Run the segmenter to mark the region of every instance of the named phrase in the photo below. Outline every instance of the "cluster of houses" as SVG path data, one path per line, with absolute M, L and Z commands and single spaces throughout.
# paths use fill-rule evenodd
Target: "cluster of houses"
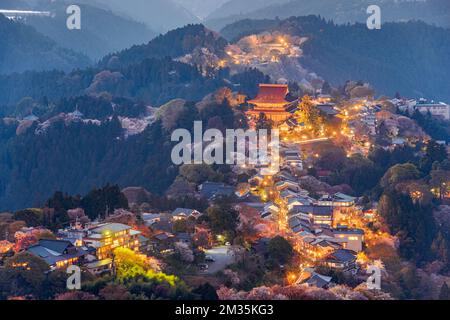
M 391 103 L 395 105 L 398 110 L 412 114 L 417 111 L 424 115 L 430 115 L 434 118 L 439 120 L 450 121 L 450 105 L 446 103 L 442 102 L 427 101 L 426 99 L 421 99 L 417 100 L 411 99 L 392 99 Z M 449 148 L 448 141 L 441 140 L 436 142 L 443 145 L 447 146 L 447 150 L 450 150 Z M 405 139 L 400 139 L 397 143 L 406 143 Z
M 141 232 L 124 223 L 108 222 L 94 222 L 83 225 L 77 221 L 66 228 L 58 230 L 51 239 L 43 238 L 37 241 L 26 243 L 18 250 L 16 244 L 5 240 L 0 242 L 0 259 L 14 255 L 15 251 L 25 251 L 43 259 L 50 266 L 51 270 L 64 269 L 71 265 L 78 265 L 95 275 L 112 272 L 114 265 L 114 250 L 118 248 L 127 248 L 139 254 L 148 255 L 172 253 L 176 243 L 184 243 L 191 246 L 198 230 L 195 227 L 195 232 L 176 232 L 173 227 L 177 220 L 198 219 L 203 214 L 196 210 L 185 208 L 177 208 L 171 212 L 163 213 L 142 213 L 143 223 L 154 231 L 147 238 Z M 222 192 L 224 185 L 206 183 L 206 187 L 212 198 Z M 15 233 L 25 238 L 40 233 L 41 228 L 24 228 Z M 211 187 L 217 185 L 217 190 Z M 47 229 L 41 229 L 49 232 Z
M 338 224 L 342 217 L 356 207 L 356 198 L 339 192 L 332 194 L 324 193 L 315 198 L 311 196 L 308 191 L 302 188 L 295 174 L 295 170 L 290 170 L 286 167 L 270 178 L 270 182 L 278 196 L 276 201 L 263 202 L 250 199 L 245 204 L 259 210 L 261 218 L 276 220 L 283 209 L 288 211 L 288 226 L 298 237 L 300 250 L 313 265 L 322 265 L 345 272 L 356 273 L 358 269 L 356 261 L 358 253 L 362 251 L 364 246 L 364 230 L 352 228 Z M 267 185 L 267 178 L 257 173 L 249 181 L 254 191 Z M 299 155 L 299 146 L 292 146 L 286 150 L 292 150 L 283 154 L 283 158 L 294 154 Z M 330 279 L 313 272 L 310 279 L 323 282 Z M 264 245 L 264 239 L 255 245 L 261 249 Z
M 299 236 L 301 249 L 312 262 L 322 262 L 328 267 L 345 271 L 356 272 L 356 255 L 363 250 L 364 236 L 364 230 L 350 228 L 338 224 L 339 217 L 346 214 L 348 209 L 354 207 L 356 198 L 340 193 L 324 195 L 317 200 L 307 196 L 302 189 L 303 193 L 287 200 L 288 204 L 288 219 L 290 229 Z M 282 192 L 290 191 L 292 196 L 292 189 L 286 189 Z
M 297 146 L 293 144 L 281 144 L 280 152 L 281 158 L 281 162 L 280 164 L 282 169 L 285 169 L 293 171 L 300 171 L 304 169 L 303 166 L 303 160 Z
M 171 212 L 157 213 L 143 213 L 142 217 L 144 224 L 154 230 L 150 238 L 144 237 L 140 231 L 134 229 L 130 226 L 122 223 L 91 223 L 84 226 L 78 223 L 57 232 L 56 239 L 42 239 L 24 250 L 41 258 L 48 263 L 52 270 L 66 268 L 70 265 L 79 265 L 96 275 L 113 271 L 113 253 L 116 248 L 128 248 L 140 254 L 159 254 L 172 253 L 176 243 L 182 243 L 192 246 L 197 230 L 193 233 L 173 231 L 175 221 L 191 219 L 195 220 L 202 215 L 199 211 L 187 208 L 177 208 Z M 234 187 L 222 183 L 206 182 L 199 186 L 199 192 L 201 196 L 211 201 L 219 197 L 235 195 Z
M 172 253 L 175 243 L 182 243 L 186 244 L 190 247 L 192 247 L 198 228 L 194 228 L 193 232 L 175 232 L 173 226 L 176 221 L 187 220 L 191 220 L 195 222 L 202 214 L 202 213 L 194 209 L 186 208 L 177 208 L 171 212 L 153 213 L 147 213 L 141 214 L 145 224 L 153 230 L 153 234 L 150 238 L 147 246 L 149 252 L 159 254 L 165 254 Z
M 101 274 L 105 272 L 111 272 L 113 267 L 113 251 L 118 247 L 128 248 L 138 253 L 144 250 L 149 240 L 141 235 L 140 231 L 135 230 L 130 226 L 119 223 L 97 223 L 84 226 L 77 224 L 58 231 L 55 239 L 41 239 L 23 250 L 42 259 L 50 266 L 51 270 L 62 269 L 66 268 L 71 265 L 77 265 L 81 266 L 93 274 Z
M 348 109 L 339 115 L 346 118 L 349 130 L 352 134 L 352 140 L 358 143 L 353 144 L 352 149 L 353 153 L 360 152 L 365 153 L 369 150 L 371 145 L 370 141 L 377 135 L 381 135 L 387 141 L 382 147 L 392 150 L 398 146 L 409 145 L 413 145 L 417 142 L 426 139 L 426 135 L 420 127 L 413 121 L 409 118 L 387 110 L 381 105 L 380 101 L 354 101 L 357 113 L 349 117 Z M 434 118 L 448 121 L 450 118 L 450 105 L 440 102 L 441 103 L 429 102 L 424 99 L 417 100 L 413 99 L 400 99 L 396 98 L 383 102 L 389 104 L 395 109 L 412 114 L 417 111 L 423 114 L 429 114 Z M 446 140 L 439 143 L 447 144 Z

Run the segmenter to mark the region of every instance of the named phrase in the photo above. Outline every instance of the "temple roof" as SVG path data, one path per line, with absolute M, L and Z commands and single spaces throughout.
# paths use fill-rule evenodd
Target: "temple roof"
M 259 84 L 259 93 L 255 99 L 248 101 L 252 104 L 267 103 L 271 103 L 279 104 L 289 103 L 286 101 L 286 97 L 289 91 L 288 85 L 281 84 L 283 85 L 277 84 Z

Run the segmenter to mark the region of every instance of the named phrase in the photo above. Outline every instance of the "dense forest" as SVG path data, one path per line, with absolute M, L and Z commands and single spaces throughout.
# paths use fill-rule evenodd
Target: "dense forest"
M 42 134 L 35 134 L 39 123 L 35 123 L 22 134 L 16 135 L 18 123 L 8 124 L 2 121 L 1 126 L 0 154 L 2 166 L 1 170 L 0 203 L 2 209 L 18 208 L 41 204 L 55 189 L 75 194 L 85 193 L 95 186 L 103 185 L 110 181 L 124 185 L 143 185 L 153 191 L 161 191 L 168 187 L 176 172 L 171 174 L 169 170 L 171 145 L 167 143 L 167 133 L 163 132 L 159 122 L 152 125 L 140 135 L 124 139 L 122 129 L 116 117 L 99 125 L 92 123 L 74 122 L 68 123 L 63 119 L 53 122 Z
M 227 41 L 208 30 L 203 25 L 190 25 L 170 32 L 153 40 L 146 45 L 136 46 L 115 55 L 105 57 L 98 66 L 66 73 L 61 71 L 47 71 L 43 72 L 31 71 L 19 74 L 0 75 L 0 105 L 14 105 L 24 97 L 30 97 L 37 100 L 45 97 L 51 100 L 86 94 L 96 95 L 106 92 L 114 96 L 121 96 L 134 98 L 153 105 L 160 105 L 175 98 L 181 98 L 189 100 L 199 100 L 207 94 L 224 85 L 232 85 L 230 80 L 231 76 L 228 70 L 220 70 L 214 74 L 208 76 L 204 76 L 200 67 L 174 61 L 171 57 L 177 57 L 190 52 L 195 48 L 206 47 L 218 55 L 222 54 Z M 245 86 L 240 89 L 245 91 Z
M 208 77 L 203 76 L 199 68 L 175 61 L 168 58 L 160 59 L 151 58 L 145 60 L 138 64 L 122 67 L 114 71 L 93 68 L 65 73 L 60 71 L 28 72 L 22 74 L 0 75 L 0 104 L 3 110 L 8 106 L 15 105 L 24 97 L 30 97 L 36 100 L 47 98 L 53 101 L 66 97 L 76 96 L 85 94 L 96 95 L 107 93 L 113 96 L 121 96 L 136 99 L 152 105 L 157 106 L 176 98 L 180 98 L 197 101 L 216 89 L 223 86 L 235 87 L 240 83 L 230 81 L 245 81 L 242 86 L 236 88 L 245 93 L 250 89 L 253 93 L 259 80 L 265 79 L 261 72 L 249 69 L 235 75 L 230 75 L 229 70 L 221 70 L 216 74 Z
M 134 46 L 128 49 L 118 53 L 108 55 L 100 62 L 100 66 L 107 67 L 123 65 L 135 64 L 149 58 L 163 58 L 167 57 L 176 58 L 192 52 L 196 48 L 205 48 L 221 57 L 224 53 L 224 49 L 228 42 L 216 33 L 209 30 L 199 23 L 195 25 L 190 25 L 170 31 L 163 35 L 158 36 L 147 44 Z
M 48 101 L 27 103 L 33 105 L 33 114 L 41 113 L 39 120 L 26 120 L 20 121 L 10 118 L 0 119 L 0 210 L 39 206 L 57 189 L 70 194 L 85 194 L 93 188 L 110 183 L 118 184 L 122 187 L 131 186 L 141 186 L 154 193 L 161 194 L 165 192 L 178 174 L 178 168 L 173 165 L 170 156 L 174 144 L 170 141 L 170 135 L 174 128 L 185 128 L 191 130 L 195 120 L 202 120 L 206 128 L 212 122 L 221 127 L 232 128 L 243 117 L 238 111 L 234 112 L 226 101 L 219 102 L 215 100 L 205 101 L 198 105 L 186 101 L 181 105 L 174 103 L 165 105 L 159 112 L 155 120 L 141 133 L 126 138 L 118 116 L 135 117 L 145 112 L 144 106 L 123 98 L 97 97 L 81 97 L 64 99 L 55 104 L 44 105 Z M 83 119 L 75 118 L 69 114 L 76 110 L 84 115 Z

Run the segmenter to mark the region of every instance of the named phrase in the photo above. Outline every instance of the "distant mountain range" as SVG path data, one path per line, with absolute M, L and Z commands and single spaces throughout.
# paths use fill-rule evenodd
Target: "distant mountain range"
M 99 64 L 106 68 L 111 57 L 115 57 L 117 63 L 121 65 L 126 65 L 135 64 L 149 58 L 162 58 L 166 57 L 177 58 L 192 52 L 196 48 L 206 48 L 220 56 L 224 53 L 224 49 L 228 42 L 217 33 L 206 28 L 202 24 L 190 25 L 172 30 L 163 35 L 158 36 L 147 44 L 137 45 L 123 51 L 106 56 Z
M 105 10 L 101 5 L 97 6 L 91 5 L 95 1 L 80 0 L 86 2 L 86 4 L 78 4 L 81 8 L 81 19 L 82 23 L 81 30 L 69 30 L 65 27 L 67 18 L 66 9 L 71 2 L 64 1 L 32 0 L 23 0 L 15 6 L 10 2 L 8 5 L 0 0 L 0 7 L 45 11 L 50 11 L 53 17 L 41 17 L 37 16 L 27 17 L 20 21 L 34 27 L 37 31 L 47 36 L 58 43 L 62 47 L 85 54 L 94 60 L 98 59 L 111 52 L 118 51 L 133 45 L 147 42 L 153 38 L 156 34 L 143 24 L 121 16 L 107 9 Z
M 184 7 L 172 0 L 92 0 L 94 1 L 84 0 L 109 9 L 115 13 L 119 13 L 134 20 L 145 24 L 151 29 L 159 33 L 164 32 L 191 23 L 199 23 L 201 20 L 185 7 Z
M 4 74 L 14 72 L 21 72 L 29 70 L 34 70 L 36 71 L 54 69 L 69 71 L 75 68 L 82 68 L 87 66 L 91 63 L 88 57 L 68 49 L 63 48 L 54 41 L 39 33 L 34 29 L 21 23 L 11 21 L 0 14 L 0 74 Z
M 228 0 L 173 0 L 180 5 L 189 10 L 194 14 L 201 19 L 203 19 L 219 8 L 224 4 L 228 2 Z
M 35 72 L 28 72 L 24 74 L 0 75 L 0 105 L 14 105 L 24 97 L 30 97 L 38 101 L 44 98 L 55 101 L 62 98 L 87 94 L 98 95 L 105 93 L 114 96 L 120 96 L 132 98 L 156 106 L 160 105 L 175 98 L 181 98 L 193 101 L 200 99 L 220 86 L 231 85 L 230 74 L 225 71 L 215 76 L 205 76 L 198 67 L 175 61 L 174 58 L 196 51 L 204 47 L 208 48 L 217 55 L 222 55 L 228 41 L 201 25 L 190 25 L 174 30 L 156 38 L 146 45 L 139 45 L 115 54 L 108 55 L 97 65 L 88 68 L 67 73 L 59 71 Z M 261 78 L 244 77 L 251 88 L 256 88 L 258 82 Z M 245 90 L 245 84 L 240 87 Z
M 206 19 L 209 20 L 241 15 L 247 14 L 263 8 L 266 8 L 272 5 L 279 5 L 292 1 L 290 0 L 244 0 L 246 1 L 238 0 L 229 0 L 207 16 Z
M 217 30 L 231 23 L 248 18 L 257 19 L 262 19 L 267 18 L 272 19 L 277 17 L 281 19 L 295 16 L 320 15 L 335 22 L 340 24 L 350 22 L 366 22 L 368 15 L 365 11 L 369 5 L 380 5 L 382 16 L 382 22 L 396 22 L 414 20 L 421 20 L 430 24 L 450 28 L 450 1 L 444 0 L 403 1 L 391 0 L 293 0 L 289 1 L 285 0 L 249 0 L 245 1 L 237 0 L 232 0 L 211 14 L 206 19 L 205 24 L 210 27 Z

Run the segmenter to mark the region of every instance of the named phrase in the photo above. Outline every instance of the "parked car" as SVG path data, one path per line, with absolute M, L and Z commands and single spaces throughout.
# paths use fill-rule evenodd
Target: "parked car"
M 206 256 L 205 258 L 205 262 L 209 262 L 210 263 L 215 262 L 215 259 L 210 256 Z

